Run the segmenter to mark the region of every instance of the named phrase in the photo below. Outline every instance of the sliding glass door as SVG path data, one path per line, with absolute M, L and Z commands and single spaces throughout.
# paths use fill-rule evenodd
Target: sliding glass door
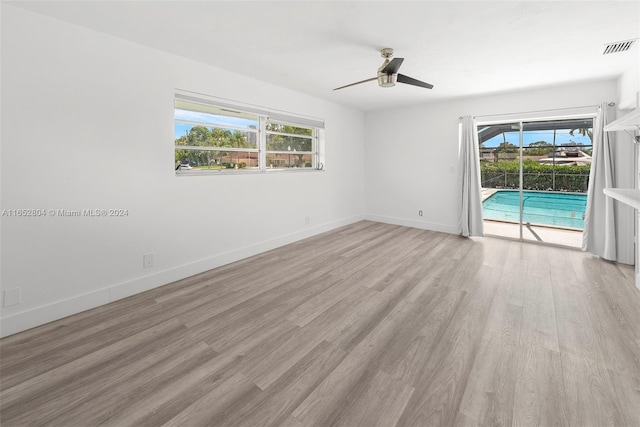
M 580 247 L 581 241 L 592 150 L 592 117 L 566 120 L 548 120 L 502 123 L 477 126 L 480 145 L 481 179 L 485 234 L 567 246 Z

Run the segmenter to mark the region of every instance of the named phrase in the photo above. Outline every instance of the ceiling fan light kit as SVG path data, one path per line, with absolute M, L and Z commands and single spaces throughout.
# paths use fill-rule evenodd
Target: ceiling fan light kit
M 332 90 L 337 90 L 363 83 L 375 80 L 377 80 L 380 87 L 393 87 L 398 82 L 429 89 L 433 88 L 433 85 L 421 81 L 398 73 L 398 71 L 404 60 L 404 58 L 395 58 L 390 60 L 394 52 L 392 48 L 383 48 L 380 52 L 382 57 L 385 58 L 384 63 L 378 68 L 376 77 L 345 85 Z
M 397 75 L 393 75 L 385 74 L 378 72 L 378 78 L 377 76 L 378 83 L 380 87 L 394 87 L 397 80 Z

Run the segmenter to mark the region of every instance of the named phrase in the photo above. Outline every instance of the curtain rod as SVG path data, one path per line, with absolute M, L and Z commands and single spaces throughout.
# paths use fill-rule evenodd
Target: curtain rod
M 544 113 L 549 112 L 570 110 L 574 109 L 589 108 L 595 108 L 601 105 L 587 105 L 589 106 L 572 107 L 552 109 L 545 110 L 541 110 L 522 112 L 516 112 L 497 114 L 483 115 L 475 116 L 471 116 L 475 119 L 477 118 L 490 117 L 497 117 L 504 116 L 521 114 Z M 610 107 L 613 107 L 617 104 L 614 102 L 609 102 L 606 104 Z M 459 116 L 459 120 L 463 120 L 463 116 Z

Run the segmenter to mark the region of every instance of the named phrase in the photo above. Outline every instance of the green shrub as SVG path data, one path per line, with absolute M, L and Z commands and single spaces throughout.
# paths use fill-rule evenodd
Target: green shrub
M 555 171 L 553 165 L 543 164 L 526 158 L 523 162 L 523 188 L 527 190 L 544 190 L 574 192 L 586 192 L 588 184 L 590 165 L 578 166 L 555 166 Z M 519 161 L 499 161 L 497 162 L 481 162 L 481 178 L 482 186 L 486 188 L 510 188 L 515 189 L 519 188 Z

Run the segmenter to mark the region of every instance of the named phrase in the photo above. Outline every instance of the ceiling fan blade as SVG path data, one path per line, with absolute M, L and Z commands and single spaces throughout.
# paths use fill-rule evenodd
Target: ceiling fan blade
M 334 90 L 338 90 L 352 86 L 367 82 L 375 80 L 377 80 L 377 77 L 372 77 L 374 78 L 371 78 L 357 82 L 339 87 L 337 88 L 332 89 Z
M 397 77 L 397 81 L 403 83 L 407 84 L 421 87 L 429 89 L 433 89 L 433 85 L 421 81 L 407 76 L 402 74 L 398 74 Z
M 383 73 L 390 74 L 396 74 L 398 71 L 401 65 L 404 60 L 404 58 L 394 58 L 381 70 L 379 70 Z

